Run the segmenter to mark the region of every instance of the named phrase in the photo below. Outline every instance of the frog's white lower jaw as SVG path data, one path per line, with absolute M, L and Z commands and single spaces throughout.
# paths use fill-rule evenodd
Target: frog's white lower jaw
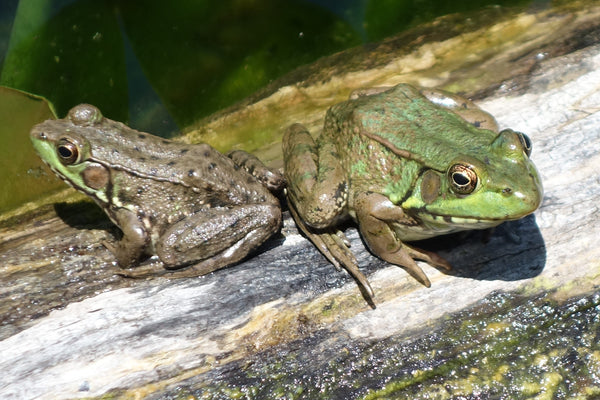
M 424 221 L 437 225 L 447 226 L 449 231 L 453 231 L 473 229 L 484 229 L 496 226 L 505 221 L 503 220 L 470 218 L 449 216 L 430 215 L 426 218 L 423 218 Z
M 454 217 L 444 216 L 436 216 L 429 213 L 426 217 L 420 216 L 420 224 L 410 225 L 406 225 L 399 223 L 390 223 L 390 225 L 397 235 L 401 240 L 412 241 L 426 239 L 437 236 L 467 230 L 471 230 L 484 229 L 496 226 L 502 222 L 501 220 L 482 220 L 471 218 Z

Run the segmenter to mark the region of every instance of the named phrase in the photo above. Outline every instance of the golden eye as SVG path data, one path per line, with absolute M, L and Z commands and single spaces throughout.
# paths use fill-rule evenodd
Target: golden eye
M 449 168 L 448 173 L 448 177 L 450 181 L 451 187 L 454 192 L 461 195 L 465 195 L 469 194 L 473 192 L 477 186 L 478 178 L 476 173 L 470 165 L 460 164 L 454 164 Z
M 58 141 L 57 146 L 57 153 L 62 163 L 66 165 L 70 165 L 76 163 L 79 157 L 79 150 L 75 143 L 72 142 L 68 139 L 63 138 Z

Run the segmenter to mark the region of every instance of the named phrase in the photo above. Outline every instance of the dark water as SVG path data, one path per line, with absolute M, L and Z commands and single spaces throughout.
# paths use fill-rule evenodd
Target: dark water
M 140 2 L 109 0 L 23 1 L 18 9 L 16 1 L 1 2 L 0 11 L 0 38 L 1 84 L 45 96 L 54 104 L 61 118 L 74 105 L 83 102 L 95 103 L 109 118 L 128 122 L 136 128 L 168 136 L 189 123 L 234 103 L 297 67 L 338 51 L 379 40 L 436 17 L 450 13 L 468 13 L 495 5 L 527 7 L 532 1 L 429 1 L 355 0 L 344 2 L 331 0 L 183 1 L 167 3 L 156 0 Z

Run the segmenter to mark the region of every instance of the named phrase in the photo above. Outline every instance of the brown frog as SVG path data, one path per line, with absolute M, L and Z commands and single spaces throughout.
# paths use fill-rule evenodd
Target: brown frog
M 35 126 L 30 133 L 33 145 L 40 156 L 60 178 L 70 185 L 94 199 L 123 233 L 123 238 L 114 244 L 105 244 L 115 256 L 120 267 L 134 267 L 146 255 L 157 255 L 168 270 L 190 266 L 186 271 L 179 271 L 180 276 L 202 275 L 239 261 L 277 231 L 281 224 L 281 212 L 279 202 L 268 189 L 277 190 L 284 184 L 281 175 L 268 169 L 256 158 L 238 150 L 226 157 L 207 144 L 183 144 L 134 130 L 123 124 L 103 117 L 99 109 L 91 105 L 83 104 L 72 108 L 64 119 L 46 121 Z

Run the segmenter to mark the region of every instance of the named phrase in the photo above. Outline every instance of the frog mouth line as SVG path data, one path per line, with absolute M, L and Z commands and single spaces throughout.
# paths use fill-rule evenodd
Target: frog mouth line
M 498 224 L 502 222 L 512 220 L 509 218 L 484 218 L 462 217 L 455 216 L 441 215 L 429 214 L 429 218 L 422 218 L 424 219 L 428 219 L 431 221 L 449 224 L 460 225 L 483 225 Z
M 48 162 L 44 160 L 43 159 L 44 164 L 50 168 L 50 170 L 62 180 L 66 182 L 69 186 L 74 187 L 70 180 L 63 174 L 57 169 Z

